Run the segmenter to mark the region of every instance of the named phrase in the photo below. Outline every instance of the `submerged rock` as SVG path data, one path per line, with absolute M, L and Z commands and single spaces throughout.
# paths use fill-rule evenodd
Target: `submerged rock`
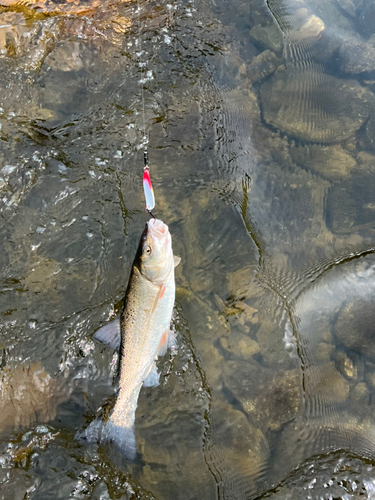
M 348 381 L 345 379 L 337 369 L 333 360 L 320 365 L 313 365 L 305 370 L 305 396 L 307 396 L 310 401 L 313 401 L 316 408 L 323 408 L 327 405 L 332 405 L 336 403 L 343 403 L 348 399 L 350 388 Z
M 374 330 L 375 318 L 375 310 L 373 302 L 362 300 L 349 303 L 342 308 L 338 316 L 334 329 L 335 334 L 341 343 L 346 347 L 368 357 L 375 358 L 375 334 Z
M 260 94 L 263 111 L 263 116 L 266 122 L 291 136 L 307 141 L 328 143 L 339 142 L 350 137 L 359 129 L 371 113 L 375 106 L 375 98 L 374 94 L 354 80 L 341 80 L 332 76 L 314 71 L 300 71 L 288 69 L 274 75 L 261 85 Z
M 340 373 L 350 380 L 356 380 L 358 375 L 358 371 L 356 366 L 351 358 L 343 351 L 338 351 L 335 356 L 335 360 L 336 366 Z
M 375 151 L 375 115 L 373 114 L 370 118 L 366 126 L 365 130 L 364 139 L 364 143 L 368 150 Z
M 272 24 L 267 26 L 254 26 L 250 31 L 250 35 L 251 39 L 258 43 L 262 48 L 270 50 L 276 52 L 281 52 L 283 45 L 283 37 L 281 31 L 276 24 Z
M 325 30 L 325 25 L 323 21 L 318 17 L 309 13 L 308 9 L 302 8 L 297 10 L 294 16 L 295 18 L 295 28 L 298 28 L 293 30 L 293 38 L 299 42 L 306 43 L 315 41 L 319 39 L 322 35 Z
M 265 50 L 254 58 L 249 66 L 248 65 L 247 72 L 249 77 L 251 81 L 255 82 L 260 80 L 268 76 L 274 72 L 280 62 L 274 52 L 270 50 Z
M 350 393 L 350 399 L 356 401 L 360 401 L 367 402 L 369 395 L 369 390 L 365 382 L 360 382 L 354 386 Z
M 280 429 L 282 425 L 294 418 L 300 406 L 300 374 L 297 369 L 276 373 L 272 370 L 264 368 L 259 365 L 236 361 L 230 361 L 225 364 L 223 374 L 225 385 L 240 403 L 243 409 L 252 421 L 264 431 L 269 430 L 276 430 Z
M 257 478 L 265 467 L 270 455 L 269 445 L 261 430 L 250 423 L 244 414 L 223 401 L 214 401 L 209 415 L 212 439 L 209 452 L 214 458 L 213 466 L 219 470 L 220 476 L 223 480 L 226 491 L 231 493 L 230 498 L 250 498 L 251 492 Z
M 209 405 L 209 395 L 204 370 L 190 343 L 189 332 L 181 325 L 184 320 L 182 318 L 177 331 L 178 345 L 178 352 L 159 360 L 160 383 L 159 387 L 145 388 L 141 391 L 137 409 L 135 426 L 137 435 L 138 450 L 141 454 L 145 465 L 142 469 L 139 479 L 141 484 L 157 498 L 172 498 L 178 500 L 202 498 L 209 500 L 216 498 L 214 479 L 205 462 L 203 442 L 207 423 L 206 416 Z
M 351 171 L 356 165 L 355 159 L 339 145 L 329 146 L 323 146 L 311 144 L 306 146 L 292 147 L 290 149 L 290 154 L 293 161 L 302 168 L 306 168 L 328 180 L 339 180 L 348 177 Z
M 375 180 L 373 174 L 369 174 L 347 179 L 338 184 L 333 185 L 328 191 L 326 199 L 326 217 L 327 225 L 332 232 L 339 233 L 345 233 L 354 232 L 363 229 L 370 228 L 374 225 L 375 215 Z
M 338 3 L 341 8 L 348 14 L 354 18 L 358 16 L 360 9 L 362 3 L 363 5 L 363 0 L 337 0 Z
M 340 49 L 339 57 L 340 63 L 340 68 L 344 73 L 356 74 L 375 71 L 375 35 L 372 35 L 366 42 L 356 38 L 351 38 L 344 41 Z
M 294 430 L 292 427 L 283 440 L 280 452 L 280 468 L 287 468 L 288 464 L 294 464 L 298 465 L 291 474 L 287 469 L 282 475 L 274 471 L 275 476 L 283 480 L 280 484 L 266 495 L 267 500 L 285 500 L 318 499 L 324 500 L 333 498 L 338 499 L 356 500 L 362 498 L 362 494 L 357 492 L 364 492 L 364 498 L 372 500 L 374 489 L 373 481 L 374 475 L 374 466 L 366 459 L 353 456 L 353 454 L 335 450 L 333 445 L 330 453 L 325 454 L 319 453 L 305 461 L 306 458 L 297 447 L 286 454 L 285 449 L 293 439 Z M 300 463 L 297 462 L 300 457 Z
M 91 0 L 82 2 L 81 0 L 56 1 L 48 0 L 0 0 L 0 6 L 9 7 L 13 7 L 26 6 L 40 10 L 46 13 L 63 14 L 79 14 L 90 13 L 100 6 L 101 8 L 103 4 L 97 0 Z M 121 0 L 125 2 L 129 0 Z
M 375 25 L 374 21 L 375 17 L 375 2 L 368 2 L 363 8 L 360 14 L 359 19 L 359 25 L 362 30 L 364 34 L 369 35 L 375 33 Z
M 46 371 L 44 369 L 40 363 L 27 364 L 19 365 L 13 369 L 4 368 L 0 373 L 0 402 L 2 410 L 0 413 L 0 432 L 8 428 L 17 428 L 21 426 L 28 426 L 35 423 L 49 421 L 55 418 L 58 404 L 67 399 L 69 394 L 67 390 L 62 390 L 61 384 Z
M 224 351 L 230 355 L 240 358 L 245 359 L 251 359 L 255 354 L 259 353 L 260 349 L 259 344 L 254 340 L 250 337 L 240 332 L 233 332 L 229 335 L 220 338 L 220 346 Z
M 47 68 L 55 71 L 57 70 L 65 72 L 68 71 L 78 71 L 83 68 L 84 64 L 82 58 L 82 48 L 78 42 L 70 41 L 58 43 L 52 52 L 45 58 L 44 64 Z

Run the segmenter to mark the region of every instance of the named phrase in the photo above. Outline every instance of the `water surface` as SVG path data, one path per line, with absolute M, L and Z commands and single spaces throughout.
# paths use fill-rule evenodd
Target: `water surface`
M 94 2 L 48 3 L 0 8 L 0 204 L 2 251 L 0 255 L 0 344 L 1 348 L 0 497 L 20 499 L 80 498 L 101 499 L 289 499 L 372 498 L 374 494 L 375 424 L 373 415 L 375 391 L 374 295 L 375 36 L 373 0 L 287 0 L 175 1 L 105 3 L 99 10 Z M 145 132 L 157 205 L 155 215 L 169 225 L 175 253 L 183 258 L 176 271 L 177 294 L 173 322 L 179 346 L 159 360 L 160 387 L 142 389 L 136 415 L 137 460 L 129 465 L 107 445 L 86 445 L 75 438 L 95 417 L 105 417 L 114 403 L 117 354 L 92 340 L 93 332 L 120 313 L 134 255 L 146 218 L 141 181 Z

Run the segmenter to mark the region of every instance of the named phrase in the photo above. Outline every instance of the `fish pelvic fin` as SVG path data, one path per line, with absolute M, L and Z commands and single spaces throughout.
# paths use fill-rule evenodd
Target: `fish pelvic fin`
M 158 346 L 158 350 L 157 352 L 158 356 L 163 356 L 166 352 L 168 345 L 168 332 L 167 330 L 163 333 Z
M 103 441 L 111 442 L 121 453 L 125 458 L 131 462 L 135 460 L 137 455 L 136 446 L 135 429 L 134 424 L 128 427 L 115 424 L 110 418 L 103 426 L 101 437 Z
M 159 343 L 158 348 L 157 354 L 158 356 L 162 356 L 166 353 L 167 349 L 167 348 L 176 347 L 177 343 L 174 331 L 172 329 L 168 329 L 163 333 Z
M 166 288 L 164 284 L 160 285 L 159 289 L 152 306 L 151 313 L 151 314 L 154 312 L 159 301 L 163 296 L 166 290 Z

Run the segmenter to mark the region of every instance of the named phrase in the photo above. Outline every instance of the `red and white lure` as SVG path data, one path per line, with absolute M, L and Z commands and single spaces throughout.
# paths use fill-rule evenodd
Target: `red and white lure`
M 150 176 L 149 169 L 150 168 L 145 166 L 144 168 L 143 179 L 143 184 L 144 192 L 146 203 L 146 211 L 150 212 L 150 211 L 154 209 L 155 205 L 155 199 Z
M 144 156 L 144 164 L 145 162 L 143 177 L 143 184 L 144 192 L 146 203 L 146 211 L 150 213 L 154 208 L 155 206 L 155 201 L 154 192 L 152 187 L 149 168 L 148 161 L 147 151 L 145 151 Z

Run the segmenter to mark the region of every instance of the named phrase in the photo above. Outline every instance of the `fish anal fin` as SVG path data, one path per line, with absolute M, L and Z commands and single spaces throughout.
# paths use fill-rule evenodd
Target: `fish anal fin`
M 144 382 L 144 386 L 147 387 L 155 387 L 159 385 L 159 374 L 155 363 L 154 361 L 150 369 L 150 370 L 145 378 Z
M 119 349 L 121 342 L 121 338 L 120 321 L 121 320 L 117 319 L 106 324 L 94 333 L 93 338 L 107 345 L 115 350 Z

